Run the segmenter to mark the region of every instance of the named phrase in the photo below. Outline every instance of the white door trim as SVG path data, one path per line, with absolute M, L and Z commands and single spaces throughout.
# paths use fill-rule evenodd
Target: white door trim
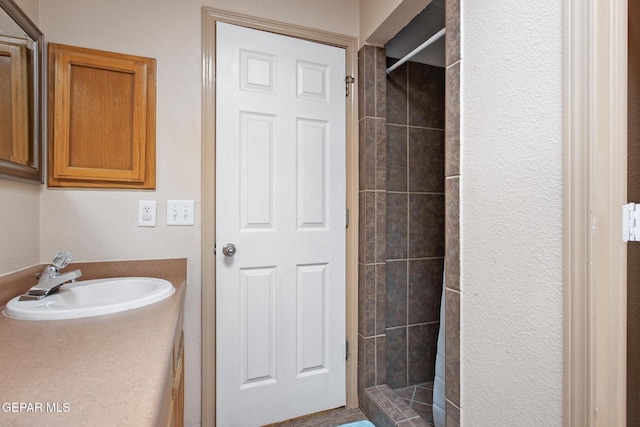
M 565 0 L 564 29 L 564 99 L 564 172 L 564 426 L 626 426 L 626 245 L 622 242 L 621 219 L 621 205 L 626 202 L 627 176 L 626 138 L 627 108 L 627 0 Z
M 216 387 L 215 364 L 215 258 L 213 252 L 215 241 L 215 100 L 215 25 L 218 21 L 300 38 L 344 48 L 346 52 L 346 75 L 357 76 L 357 42 L 356 38 L 275 21 L 209 8 L 203 6 L 203 119 L 202 168 L 203 172 L 202 199 L 202 352 L 202 426 L 215 426 L 215 391 Z M 346 101 L 346 156 L 347 162 L 346 203 L 350 213 L 350 224 L 346 232 L 346 336 L 349 343 L 349 357 L 347 361 L 346 376 L 347 407 L 358 407 L 357 388 L 357 285 L 358 191 L 357 91 L 353 87 Z

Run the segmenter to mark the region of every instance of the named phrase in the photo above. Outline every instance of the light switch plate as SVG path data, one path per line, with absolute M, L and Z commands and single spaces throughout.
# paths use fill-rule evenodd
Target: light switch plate
M 138 205 L 137 225 L 143 227 L 156 227 L 156 201 L 139 200 Z
M 194 200 L 167 200 L 167 225 L 184 225 L 182 226 L 194 225 Z

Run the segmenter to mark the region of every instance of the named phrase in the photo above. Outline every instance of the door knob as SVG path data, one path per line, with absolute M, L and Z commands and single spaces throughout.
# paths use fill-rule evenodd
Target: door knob
M 224 255 L 230 257 L 236 254 L 236 248 L 234 244 L 230 243 L 223 245 L 223 249 L 222 251 Z

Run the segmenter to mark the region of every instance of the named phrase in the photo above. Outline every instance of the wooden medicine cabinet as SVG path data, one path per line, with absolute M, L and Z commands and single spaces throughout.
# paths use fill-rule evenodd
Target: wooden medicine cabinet
M 49 115 L 48 186 L 56 187 L 155 189 L 155 151 L 156 63 L 155 59 L 49 43 Z

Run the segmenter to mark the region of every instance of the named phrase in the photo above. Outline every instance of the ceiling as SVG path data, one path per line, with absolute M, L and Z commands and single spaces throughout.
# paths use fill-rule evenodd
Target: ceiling
M 440 30 L 445 27 L 445 0 L 433 0 L 428 6 L 390 40 L 385 45 L 387 57 L 399 59 L 403 57 L 432 36 Z M 445 37 L 443 37 L 410 59 L 411 61 L 441 67 L 445 67 Z

